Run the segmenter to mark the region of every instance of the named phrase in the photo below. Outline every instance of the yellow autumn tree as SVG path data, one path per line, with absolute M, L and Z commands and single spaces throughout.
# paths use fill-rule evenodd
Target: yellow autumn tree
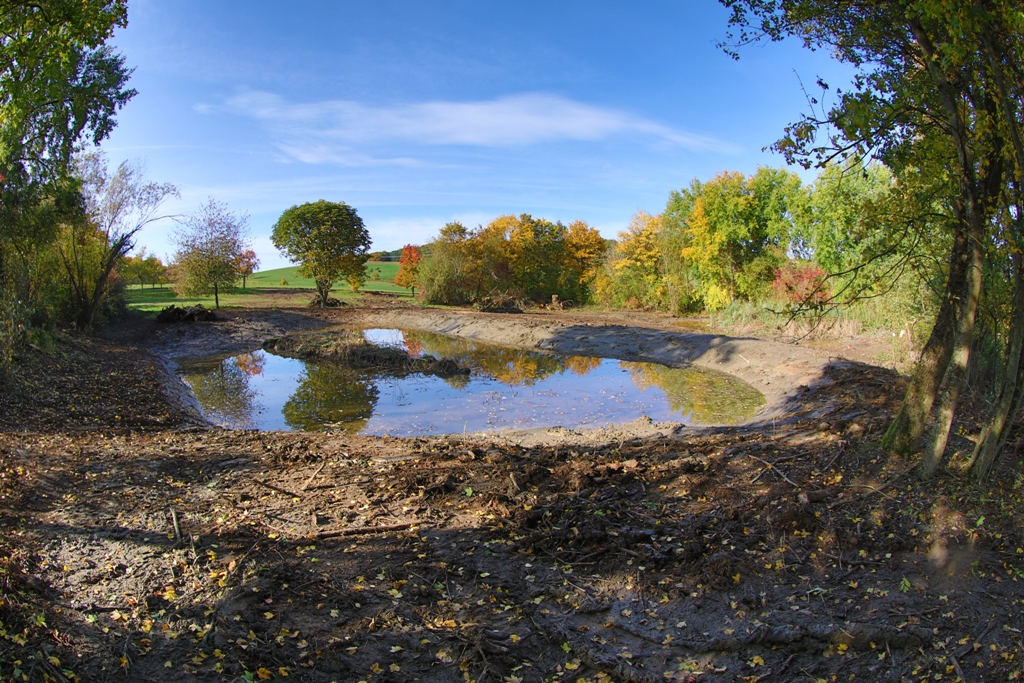
M 732 284 L 733 276 L 724 252 L 728 235 L 722 231 L 715 230 L 705 210 L 703 197 L 697 197 L 695 201 L 686 225 L 690 243 L 680 251 L 683 259 L 693 265 L 699 276 L 705 307 L 712 311 L 720 310 L 733 301 L 735 294 Z
M 665 297 L 665 287 L 661 269 L 662 260 L 659 237 L 662 226 L 661 216 L 652 215 L 639 209 L 625 231 L 618 233 L 618 241 L 598 282 L 598 293 L 605 303 L 632 308 L 659 308 Z

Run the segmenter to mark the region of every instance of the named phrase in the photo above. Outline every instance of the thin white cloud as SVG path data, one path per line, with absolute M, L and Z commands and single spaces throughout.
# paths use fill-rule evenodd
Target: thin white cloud
M 623 111 L 586 104 L 555 95 L 536 93 L 519 94 L 486 101 L 462 102 L 428 102 L 387 107 L 372 107 L 354 101 L 338 100 L 294 104 L 270 92 L 250 91 L 233 96 L 221 107 L 197 104 L 196 111 L 209 114 L 219 110 L 255 119 L 280 138 L 277 143 L 280 150 L 297 160 L 309 163 L 335 163 L 354 166 L 375 165 L 417 165 L 411 158 L 379 159 L 353 150 L 359 146 L 387 143 L 400 143 L 433 146 L 507 147 L 564 141 L 595 141 L 627 136 L 646 138 L 659 145 L 669 145 L 695 151 L 735 152 L 734 146 L 709 137 L 687 133 Z

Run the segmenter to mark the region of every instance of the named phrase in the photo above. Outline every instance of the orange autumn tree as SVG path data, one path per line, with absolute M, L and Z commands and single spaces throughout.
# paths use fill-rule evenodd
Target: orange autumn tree
M 399 262 L 400 267 L 394 279 L 394 283 L 398 286 L 411 289 L 415 298 L 415 288 L 419 271 L 419 266 L 422 256 L 420 251 L 417 246 L 407 244 L 403 247 Z

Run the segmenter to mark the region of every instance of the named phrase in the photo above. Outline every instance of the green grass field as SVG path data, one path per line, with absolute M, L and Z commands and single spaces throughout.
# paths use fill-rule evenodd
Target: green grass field
M 312 280 L 298 276 L 297 266 L 258 272 L 248 278 L 244 290 L 240 287 L 233 292 L 220 294 L 220 304 L 222 308 L 259 308 L 307 306 L 313 297 L 314 284 Z M 152 289 L 130 286 L 127 291 L 129 307 L 142 312 L 155 313 L 172 304 L 182 306 L 201 304 L 209 309 L 214 307 L 214 296 L 182 298 L 168 287 Z M 394 285 L 393 279 L 398 270 L 398 264 L 391 262 L 369 262 L 367 266 L 368 278 L 361 292 L 386 292 L 412 298 L 410 290 Z M 360 295 L 351 292 L 347 284 L 343 283 L 334 284 L 332 295 L 342 300 L 355 298 Z

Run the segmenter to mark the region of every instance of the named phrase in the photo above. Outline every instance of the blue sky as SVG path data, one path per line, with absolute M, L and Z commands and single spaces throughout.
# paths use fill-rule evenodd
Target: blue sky
M 834 86 L 849 81 L 849 70 L 794 43 L 747 47 L 736 62 L 715 46 L 725 35 L 728 12 L 711 0 L 623 2 L 449 1 L 278 2 L 219 0 L 132 0 L 128 28 L 117 32 L 113 43 L 135 69 L 131 84 L 140 92 L 118 116 L 119 125 L 103 146 L 113 164 L 130 157 L 145 160 L 150 179 L 177 184 L 183 197 L 166 205 L 167 213 L 189 214 L 210 196 L 247 215 L 253 244 L 265 269 L 288 265 L 269 242 L 270 227 L 287 207 L 320 199 L 348 202 L 360 212 L 378 250 L 426 242 L 448 221 L 460 220 L 470 228 L 505 213 L 526 213 L 566 223 L 581 218 L 613 238 L 638 209 L 660 213 L 671 191 L 726 169 L 753 172 L 760 165 L 781 165 L 782 159 L 764 150 L 808 106 L 802 88 L 821 77 Z M 164 258 L 174 250 L 167 237 L 175 224 L 167 221 L 146 228 L 138 243 Z

